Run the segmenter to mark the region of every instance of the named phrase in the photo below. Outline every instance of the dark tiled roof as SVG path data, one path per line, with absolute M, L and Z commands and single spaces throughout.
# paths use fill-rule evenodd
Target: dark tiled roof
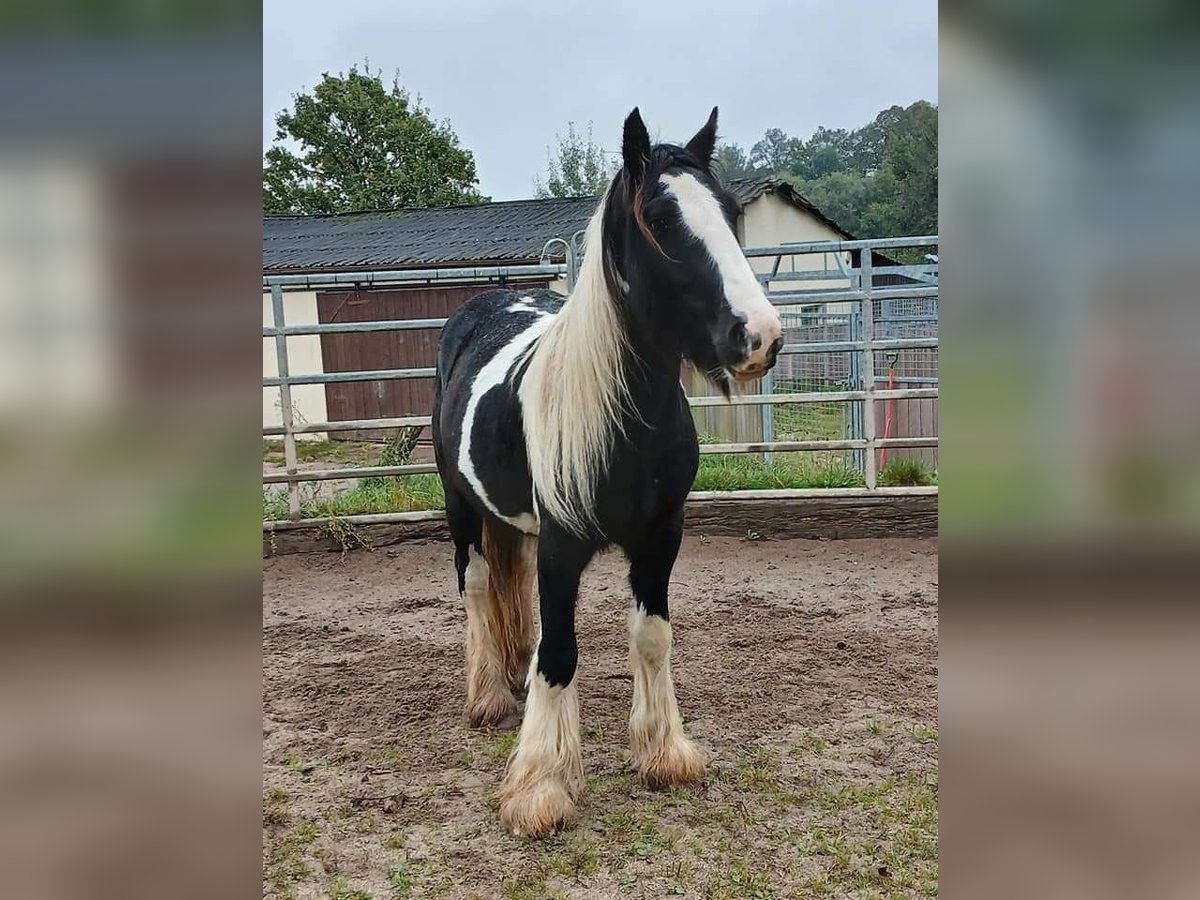
M 263 244 L 263 271 L 277 272 L 428 267 L 470 264 L 506 264 L 536 261 L 549 238 L 568 238 L 585 227 L 598 199 L 593 197 L 575 198 L 509 201 L 467 206 L 306 216 L 270 216 L 264 218 Z M 774 191 L 845 234 L 785 183 L 771 177 L 734 180 L 727 185 L 743 207 L 769 191 Z

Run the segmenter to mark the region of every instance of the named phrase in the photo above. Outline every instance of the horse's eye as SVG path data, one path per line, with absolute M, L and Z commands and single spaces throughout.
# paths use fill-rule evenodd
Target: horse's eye
M 666 217 L 657 217 L 651 219 L 649 223 L 651 229 L 657 234 L 661 234 L 667 231 L 670 226 L 670 219 Z

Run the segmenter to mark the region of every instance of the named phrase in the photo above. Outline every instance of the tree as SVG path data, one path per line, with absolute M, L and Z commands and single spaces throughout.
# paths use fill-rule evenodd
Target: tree
M 880 112 L 871 123 L 854 130 L 818 128 L 808 141 L 792 137 L 779 129 L 770 129 L 752 150 L 751 159 L 766 166 L 773 173 L 786 177 L 796 189 L 848 232 L 866 238 L 924 234 L 937 232 L 938 160 L 938 107 L 920 100 L 906 108 L 894 106 Z
M 750 155 L 750 162 L 757 168 L 766 170 L 769 174 L 790 174 L 801 160 L 803 155 L 803 141 L 789 136 L 782 129 L 774 128 L 767 131 L 762 139 L 753 146 Z
M 293 107 L 276 115 L 276 143 L 264 154 L 263 185 L 264 212 L 275 214 L 310 214 L 406 207 L 429 207 L 482 202 L 474 158 L 458 141 L 448 122 L 435 122 L 418 97 L 415 102 L 395 78 L 389 90 L 379 74 L 351 67 L 347 74 L 325 74 L 312 93 L 296 94 Z M 283 141 L 298 145 L 299 153 L 293 152 Z
M 718 178 L 723 182 L 754 175 L 756 171 L 749 161 L 746 151 L 737 144 L 721 144 L 717 149 L 714 160 L 714 171 Z
M 547 146 L 547 170 L 546 181 L 536 176 L 534 183 L 535 196 L 540 199 L 552 197 L 576 197 L 600 195 L 607 189 L 616 172 L 616 163 L 610 163 L 604 151 L 594 143 L 592 122 L 588 122 L 586 135 L 577 134 L 574 122 L 568 122 L 566 137 L 556 133 L 557 150 L 553 152 Z

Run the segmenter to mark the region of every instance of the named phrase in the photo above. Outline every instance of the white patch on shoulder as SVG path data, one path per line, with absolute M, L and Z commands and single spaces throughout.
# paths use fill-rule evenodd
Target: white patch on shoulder
M 553 321 L 553 314 L 540 310 L 522 310 L 540 313 L 533 323 L 497 352 L 479 372 L 471 385 L 465 410 L 458 459 L 458 468 L 485 506 L 497 517 L 528 534 L 538 534 L 539 522 L 535 514 L 524 513 L 514 517 L 502 515 L 490 499 L 473 465 L 470 452 L 474 420 L 478 405 L 483 396 L 506 379 L 514 365 Z M 519 301 L 508 309 L 512 312 L 520 305 Z
M 535 301 L 530 297 L 522 297 L 507 308 L 507 312 L 514 313 L 518 312 L 525 313 L 531 313 L 540 316 L 548 316 L 553 314 L 549 311 L 541 309 L 534 305 Z

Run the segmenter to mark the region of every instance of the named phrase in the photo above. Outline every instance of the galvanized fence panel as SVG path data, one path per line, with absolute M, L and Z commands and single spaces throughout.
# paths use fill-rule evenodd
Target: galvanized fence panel
M 770 461 L 774 452 L 843 451 L 862 471 L 866 488 L 818 488 L 692 493 L 692 499 L 908 495 L 937 493 L 937 486 L 883 487 L 878 484 L 880 453 L 890 448 L 937 449 L 937 435 L 881 436 L 877 425 L 880 403 L 937 402 L 938 292 L 936 263 L 917 265 L 874 265 L 874 253 L 891 249 L 937 248 L 936 235 L 907 238 L 809 242 L 746 249 L 750 259 L 774 258 L 773 271 L 759 274 L 770 301 L 780 307 L 786 337 L 776 369 L 762 380 L 761 393 L 725 398 L 692 397 L 692 407 L 759 406 L 762 416 L 763 440 L 702 444 L 701 454 L 754 453 Z M 287 339 L 292 336 L 436 328 L 444 324 L 444 318 L 287 326 L 282 294 L 323 288 L 466 282 L 483 284 L 528 277 L 566 277 L 570 286 L 578 269 L 578 241 L 568 242 L 565 263 L 520 266 L 263 276 L 264 289 L 271 293 L 272 325 L 263 327 L 263 338 L 274 340 L 278 375 L 264 378 L 262 386 L 279 390 L 282 424 L 263 428 L 264 435 L 283 437 L 284 471 L 264 474 L 263 485 L 286 484 L 287 519 L 264 519 L 264 531 L 329 523 L 331 516 L 303 516 L 301 483 L 424 474 L 437 471 L 432 463 L 299 470 L 296 435 L 380 428 L 427 426 L 429 415 L 332 422 L 295 422 L 290 386 L 430 377 L 432 368 L 298 375 L 289 374 Z M 437 510 L 347 515 L 335 518 L 358 524 L 425 521 L 443 516 Z M 839 270 L 779 270 L 782 259 L 837 254 Z M 805 281 L 845 281 L 844 287 L 796 288 Z M 859 250 L 860 266 L 845 266 L 841 255 Z

